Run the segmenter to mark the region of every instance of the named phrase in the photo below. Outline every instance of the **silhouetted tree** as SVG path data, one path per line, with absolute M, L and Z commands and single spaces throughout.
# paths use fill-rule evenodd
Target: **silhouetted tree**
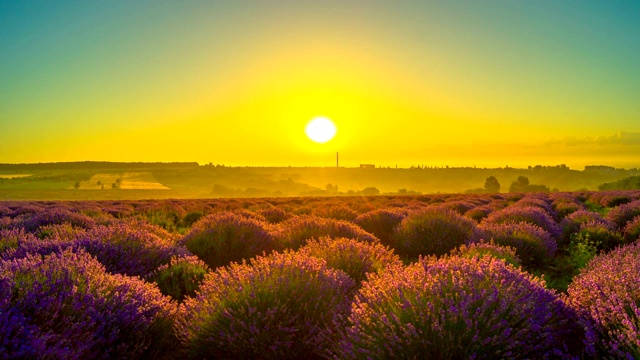
M 498 193 L 500 189 L 500 185 L 498 181 L 494 176 L 491 176 L 486 179 L 484 186 L 485 192 L 490 193 Z
M 379 195 L 380 193 L 379 189 L 378 189 L 374 187 L 368 187 L 359 192 L 363 195 Z
M 529 185 L 529 180 L 527 177 L 523 176 L 519 176 L 516 181 L 512 182 L 509 189 L 509 192 L 513 193 L 514 192 L 526 192 Z
M 509 192 L 521 193 L 530 192 L 550 192 L 549 186 L 538 184 L 530 184 L 528 178 L 524 176 L 519 176 L 516 181 L 512 182 L 509 189 Z
M 528 186 L 530 183 L 528 178 L 524 176 L 519 176 L 516 181 L 524 187 Z
M 79 181 L 76 181 L 74 185 L 75 190 L 76 189 L 79 189 L 80 185 L 81 186 Z

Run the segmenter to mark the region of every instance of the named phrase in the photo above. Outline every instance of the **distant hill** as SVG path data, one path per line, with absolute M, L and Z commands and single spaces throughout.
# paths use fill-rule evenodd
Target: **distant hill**
M 0 171 L 17 171 L 40 170 L 83 170 L 90 169 L 95 170 L 106 169 L 154 169 L 177 168 L 196 168 L 200 165 L 196 162 L 118 162 L 82 161 L 80 162 L 64 162 L 40 163 L 0 164 Z

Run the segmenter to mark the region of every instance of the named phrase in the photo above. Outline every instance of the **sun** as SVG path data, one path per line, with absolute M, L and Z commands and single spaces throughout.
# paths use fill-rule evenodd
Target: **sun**
M 313 141 L 319 143 L 324 143 L 330 140 L 335 136 L 337 131 L 336 127 L 333 122 L 329 119 L 325 117 L 315 117 L 308 123 L 305 129 L 305 134 Z

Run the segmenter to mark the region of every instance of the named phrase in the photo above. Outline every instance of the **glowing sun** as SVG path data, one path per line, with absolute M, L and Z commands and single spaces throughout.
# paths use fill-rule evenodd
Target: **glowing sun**
M 309 122 L 306 127 L 305 130 L 306 135 L 313 141 L 319 143 L 324 143 L 332 139 L 335 135 L 337 131 L 336 127 L 333 122 L 329 119 L 325 117 L 316 117 Z

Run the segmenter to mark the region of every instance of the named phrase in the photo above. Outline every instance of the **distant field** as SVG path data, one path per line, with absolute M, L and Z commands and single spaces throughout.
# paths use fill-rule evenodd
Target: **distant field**
M 168 199 L 243 197 L 357 196 L 365 189 L 373 188 L 383 195 L 417 192 L 425 194 L 446 193 L 460 193 L 470 190 L 481 190 L 487 178 L 495 177 L 501 186 L 500 193 L 508 192 L 511 183 L 521 176 L 528 178 L 531 184 L 543 184 L 553 191 L 596 190 L 601 184 L 613 182 L 632 176 L 640 176 L 640 170 L 579 171 L 553 167 L 524 169 L 504 168 L 491 169 L 473 168 L 424 168 L 402 169 L 380 168 L 371 169 L 351 168 L 296 168 L 189 166 L 130 164 L 104 163 L 94 164 L 37 164 L 26 167 L 0 165 L 0 200 L 107 200 Z M 325 190 L 332 184 L 332 191 Z
M 101 173 L 93 175 L 89 180 L 81 181 L 79 190 L 90 190 L 111 189 L 113 184 L 117 184 L 119 181 L 119 188 L 129 190 L 169 190 L 172 189 L 158 182 L 150 172 L 133 172 L 129 173 Z
M 33 175 L 31 174 L 0 174 L 0 179 L 10 179 L 28 177 Z

